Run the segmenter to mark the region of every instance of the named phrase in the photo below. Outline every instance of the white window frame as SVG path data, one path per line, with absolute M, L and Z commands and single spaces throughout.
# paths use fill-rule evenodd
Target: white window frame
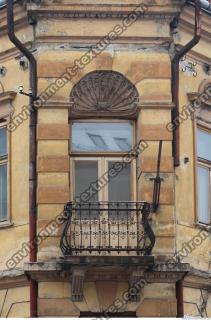
M 211 224 L 211 161 L 199 157 L 198 155 L 197 146 L 196 148 L 196 152 L 197 150 L 196 157 L 197 161 L 196 162 L 196 173 L 197 189 L 196 187 L 197 193 L 197 199 L 196 208 L 197 216 L 196 214 L 197 219 L 197 223 L 203 225 L 207 226 Z M 209 215 L 209 222 L 207 223 L 203 222 L 199 220 L 198 203 L 198 197 L 199 199 L 198 190 L 198 167 L 207 168 L 209 169 L 209 191 L 210 195 L 209 202 L 209 208 L 210 210 Z M 208 129 L 198 125 L 196 127 L 196 147 L 198 143 L 197 138 L 197 134 L 198 130 L 204 131 L 210 134 L 210 138 L 211 136 L 211 130 Z

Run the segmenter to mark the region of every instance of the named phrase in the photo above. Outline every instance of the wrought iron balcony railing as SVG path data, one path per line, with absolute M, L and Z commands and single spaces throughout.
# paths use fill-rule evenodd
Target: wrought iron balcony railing
M 113 252 L 119 254 L 123 252 L 127 254 L 132 252 L 138 255 L 150 255 L 155 242 L 155 237 L 149 222 L 150 204 L 143 202 L 90 202 L 86 203 L 68 202 L 64 209 L 64 215 L 66 218 L 60 244 L 61 250 L 65 256 L 69 255 L 70 256 L 80 254 L 99 254 L 106 255 Z

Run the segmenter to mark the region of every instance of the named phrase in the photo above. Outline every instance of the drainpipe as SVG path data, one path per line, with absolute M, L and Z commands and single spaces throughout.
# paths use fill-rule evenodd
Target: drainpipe
M 184 318 L 184 307 L 183 290 L 183 280 L 180 280 L 176 282 L 176 291 L 177 307 L 177 318 Z
M 195 33 L 193 39 L 184 46 L 180 51 L 176 53 L 172 61 L 172 99 L 175 106 L 172 112 L 172 123 L 179 115 L 179 62 L 182 57 L 197 44 L 199 43 L 201 36 L 201 5 L 202 5 L 200 0 L 194 0 L 195 8 Z M 177 311 L 177 317 L 182 318 L 184 317 L 184 310 L 183 287 L 183 280 L 179 280 L 176 284 Z M 174 165 L 179 167 L 180 161 L 180 136 L 179 125 L 173 132 L 173 145 Z
M 176 53 L 172 61 L 172 99 L 175 106 L 172 111 L 172 121 L 174 124 L 174 120 L 179 116 L 179 62 L 181 58 L 199 42 L 201 37 L 201 1 L 199 0 L 194 0 L 195 6 L 195 33 L 193 39 L 184 46 L 181 50 Z M 177 125 L 177 126 L 173 132 L 173 148 L 174 164 L 175 166 L 179 166 L 180 162 L 180 134 L 179 125 Z
M 34 107 L 34 99 L 37 95 L 37 64 L 36 60 L 29 50 L 24 46 L 16 36 L 14 30 L 14 15 L 13 0 L 7 0 L 7 18 L 8 36 L 11 41 L 21 52 L 29 61 L 30 85 L 32 91 L 32 95 L 30 97 L 30 105 L 33 110 L 30 114 L 29 123 L 29 130 L 30 134 L 29 141 L 29 181 L 29 240 L 30 244 L 34 243 L 30 247 L 30 251 L 29 258 L 30 262 L 36 262 L 37 258 L 37 247 L 34 241 L 36 234 L 36 173 L 36 133 L 37 113 Z M 30 311 L 31 317 L 37 317 L 37 299 L 38 291 L 37 282 L 30 278 Z

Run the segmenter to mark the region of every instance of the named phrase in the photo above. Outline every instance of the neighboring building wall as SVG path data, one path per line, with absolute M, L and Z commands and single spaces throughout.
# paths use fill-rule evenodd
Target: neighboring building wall
M 177 220 L 176 233 L 176 248 L 177 252 L 184 249 L 184 244 L 187 244 L 188 250 L 186 256 L 181 261 L 190 263 L 191 267 L 204 272 L 210 273 L 211 259 L 211 238 L 209 228 L 204 228 L 197 223 L 197 200 L 196 177 L 196 136 L 197 110 L 193 121 L 193 117 L 189 117 L 180 124 L 180 165 L 175 171 L 175 185 L 176 205 L 175 207 Z M 203 24 L 202 38 L 199 43 L 187 56 L 184 62 L 181 63 L 181 68 L 193 62 L 197 63 L 192 70 L 189 68 L 180 73 L 180 112 L 182 112 L 184 106 L 188 106 L 193 100 L 198 98 L 198 94 L 203 92 L 203 82 L 211 83 L 211 78 L 209 72 L 205 72 L 205 64 L 210 65 L 211 60 L 210 49 L 211 16 L 206 14 L 202 14 L 202 26 Z M 196 316 L 210 316 L 210 308 L 211 296 L 209 291 L 203 290 L 208 286 L 206 277 L 197 284 L 198 280 L 197 278 L 192 283 L 187 276 L 185 283 L 188 287 L 184 290 L 185 310 L 185 315 Z M 176 44 L 185 45 L 193 31 L 192 24 L 185 24 L 188 19 L 193 18 L 194 11 L 186 8 L 183 12 L 178 33 L 175 37 Z M 201 244 L 190 246 L 190 242 L 197 236 L 202 239 Z M 211 121 L 211 109 L 206 112 L 205 121 Z M 202 102 L 201 108 L 202 110 L 206 107 Z M 188 157 L 189 161 L 185 163 L 185 157 Z M 188 288 L 189 286 L 194 289 Z M 205 230 L 203 235 L 203 229 Z
M 28 160 L 29 158 L 29 120 L 22 120 L 21 125 L 15 130 L 8 132 L 9 158 L 9 206 L 8 219 L 7 223 L 0 224 L 0 240 L 1 244 L 0 253 L 0 303 L 1 317 L 29 317 L 29 290 L 27 278 L 24 275 L 24 283 L 18 277 L 19 271 L 8 270 L 15 268 L 23 268 L 24 261 L 28 261 L 28 255 L 25 249 L 22 249 L 23 242 L 28 242 L 29 235 L 28 214 L 29 182 L 28 184 L 29 170 Z M 19 85 L 23 85 L 26 91 L 29 89 L 29 74 L 28 69 L 22 70 L 19 65 L 20 57 L 20 52 L 15 49 L 9 40 L 7 34 L 5 9 L 0 10 L 0 66 L 6 67 L 6 75 L 0 77 L 0 81 L 4 90 L 5 94 L 10 93 L 9 103 L 2 98 L 0 109 L 0 113 L 4 106 L 15 110 L 13 117 L 21 112 L 23 106 L 28 104 L 28 98 L 20 95 L 15 95 Z M 15 14 L 18 24 L 18 29 L 17 34 L 24 43 L 30 46 L 33 36 L 33 29 L 27 24 L 26 13 L 20 6 L 15 6 Z M 17 250 L 23 250 L 14 257 L 17 264 L 14 262 L 7 263 L 13 255 L 17 253 Z M 8 274 L 5 276 L 3 270 Z

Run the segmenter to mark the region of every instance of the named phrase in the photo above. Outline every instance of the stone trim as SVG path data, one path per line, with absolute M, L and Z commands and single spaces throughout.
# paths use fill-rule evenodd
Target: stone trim
M 17 93 L 13 91 L 8 91 L 0 94 L 0 119 L 4 118 L 3 119 L 8 117 L 13 113 L 14 109 L 11 103 L 15 98 Z
M 67 124 L 38 124 L 37 127 L 37 139 L 40 140 L 68 140 L 69 138 L 69 125 Z
M 38 166 L 37 171 L 40 172 L 69 172 L 69 156 L 43 156 L 38 158 Z
M 70 280 L 76 269 L 80 267 L 84 274 L 84 281 L 130 281 L 132 275 L 137 275 L 141 278 L 145 278 L 148 283 L 174 283 L 183 278 L 185 274 L 189 271 L 189 264 L 185 264 L 179 263 L 171 268 L 163 264 L 157 265 L 157 269 L 152 268 L 154 261 L 153 256 L 132 256 L 128 257 L 124 256 L 97 257 L 93 256 L 87 257 L 82 257 L 78 256 L 69 258 L 69 260 L 61 260 L 45 262 L 27 263 L 24 264 L 24 269 L 26 274 L 39 281 L 47 281 L 53 279 L 59 281 L 70 281 Z
M 63 204 L 69 201 L 69 188 L 55 187 L 40 187 L 39 186 L 38 191 L 37 203 L 42 204 Z
M 184 281 L 184 286 L 190 287 L 198 289 L 209 290 L 211 290 L 211 273 L 197 269 L 193 268 L 191 268 L 189 273 L 185 276 Z
M 18 269 L 12 269 L 10 270 L 4 270 L 0 271 L 0 289 L 5 289 L 23 286 L 27 286 L 28 284 L 28 280 L 27 276 L 24 272 L 24 270 Z
M 166 127 L 165 124 L 159 125 L 146 125 L 142 124 L 140 128 L 140 136 L 142 140 L 153 141 L 162 140 L 167 141 L 171 141 L 172 139 L 172 132 L 169 132 Z
M 142 172 L 148 172 L 152 173 L 157 171 L 157 158 L 152 157 L 148 156 L 149 157 L 142 156 L 140 160 L 140 165 Z M 171 157 L 162 157 L 161 160 L 161 164 L 160 171 L 163 172 L 167 172 L 169 173 L 174 172 L 173 162 L 173 158 Z

